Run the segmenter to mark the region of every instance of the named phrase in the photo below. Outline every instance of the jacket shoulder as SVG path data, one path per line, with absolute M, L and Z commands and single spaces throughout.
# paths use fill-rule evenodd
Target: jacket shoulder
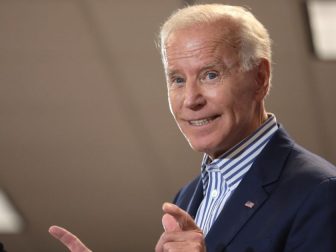
M 316 181 L 317 184 L 325 180 L 332 178 L 336 178 L 336 167 L 332 164 L 323 158 L 307 150 L 301 146 L 297 144 L 295 144 L 287 159 L 286 167 L 287 173 L 289 173 L 303 181 L 306 180 Z

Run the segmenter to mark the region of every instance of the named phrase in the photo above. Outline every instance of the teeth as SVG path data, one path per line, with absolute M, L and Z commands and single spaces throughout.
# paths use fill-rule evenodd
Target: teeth
M 191 120 L 190 123 L 191 125 L 196 126 L 201 126 L 207 124 L 212 120 L 210 119 L 203 119 L 201 120 Z

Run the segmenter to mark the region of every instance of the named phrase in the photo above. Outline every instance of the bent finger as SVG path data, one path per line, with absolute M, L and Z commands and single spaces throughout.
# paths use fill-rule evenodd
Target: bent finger
M 194 230 L 200 230 L 193 219 L 188 213 L 177 206 L 173 204 L 169 203 L 165 202 L 167 203 L 164 203 L 162 208 L 165 213 L 168 214 L 169 214 L 174 217 L 179 224 L 181 228 L 183 231 Z

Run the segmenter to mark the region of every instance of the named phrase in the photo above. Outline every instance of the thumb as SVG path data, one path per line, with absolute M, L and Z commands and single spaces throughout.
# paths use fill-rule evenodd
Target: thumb
M 169 214 L 164 214 L 162 218 L 162 224 L 165 231 L 168 232 L 181 231 L 179 224 L 173 216 Z
M 163 211 L 167 214 L 163 215 L 170 215 L 175 221 L 178 225 L 179 226 L 179 230 L 186 231 L 196 230 L 200 230 L 199 228 L 194 221 L 194 220 L 188 213 L 177 206 L 173 204 L 169 203 L 164 203 L 163 206 Z M 165 217 L 166 219 L 171 218 L 169 217 Z M 169 222 L 169 225 L 171 225 L 171 222 Z M 173 231 L 177 231 L 176 229 Z

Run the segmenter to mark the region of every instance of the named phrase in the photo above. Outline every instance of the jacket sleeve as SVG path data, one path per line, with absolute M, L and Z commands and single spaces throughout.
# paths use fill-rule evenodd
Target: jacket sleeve
M 284 251 L 289 252 L 295 251 L 296 252 L 319 251 L 328 252 L 332 252 L 336 251 L 336 178 L 332 178 L 323 181 L 309 194 L 302 204 L 297 213 L 293 224 L 288 236 Z

